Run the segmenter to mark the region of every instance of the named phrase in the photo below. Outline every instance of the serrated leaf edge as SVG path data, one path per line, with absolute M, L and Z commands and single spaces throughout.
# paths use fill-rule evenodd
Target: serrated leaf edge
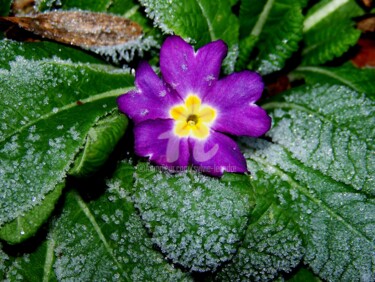
M 271 165 L 275 169 L 275 173 L 281 178 L 286 180 L 291 186 L 296 188 L 304 195 L 314 203 L 321 207 L 331 216 L 339 222 L 341 222 L 344 226 L 357 235 L 365 239 L 371 246 L 375 243 L 364 234 L 356 229 L 351 225 L 342 217 L 334 211 L 326 204 L 323 201 L 312 196 L 306 188 L 302 186 L 298 183 L 280 168 L 278 166 L 270 164 L 266 160 L 261 157 L 257 156 L 253 154 L 251 157 L 252 159 L 266 167 Z M 282 146 L 278 144 L 284 151 L 289 157 L 291 157 L 289 152 Z M 313 170 L 314 172 L 324 176 L 321 172 L 313 169 L 307 166 L 306 167 Z M 299 161 L 292 157 L 294 161 Z M 346 184 L 341 184 L 344 185 Z

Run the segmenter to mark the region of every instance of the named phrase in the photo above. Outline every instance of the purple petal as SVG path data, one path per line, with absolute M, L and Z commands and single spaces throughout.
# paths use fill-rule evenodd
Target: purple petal
M 242 135 L 255 137 L 259 137 L 268 131 L 271 125 L 271 119 L 264 110 L 253 103 L 260 98 L 263 90 L 263 83 L 261 77 L 256 73 L 248 71 L 243 72 L 231 74 L 225 78 L 218 81 L 204 98 L 203 103 L 207 103 L 218 111 L 217 118 L 212 127 L 214 130 L 235 135 Z
M 135 151 L 138 156 L 149 157 L 150 161 L 167 168 L 171 170 L 179 170 L 187 168 L 189 160 L 189 153 L 188 138 L 179 138 L 174 135 L 173 130 L 173 120 L 148 120 L 135 125 L 134 131 L 135 137 Z
M 175 104 L 181 103 L 181 101 L 175 92 L 170 90 L 166 87 L 161 79 L 157 76 L 148 63 L 142 62 L 137 69 L 136 74 L 135 82 L 137 89 L 120 96 L 117 100 L 118 105 L 120 110 L 126 114 L 137 123 L 150 119 L 156 119 L 161 118 L 163 119 L 170 118 L 168 109 Z
M 183 100 L 190 92 L 196 94 L 202 97 L 209 87 L 217 80 L 220 73 L 221 64 L 227 52 L 227 47 L 222 40 L 212 42 L 204 46 L 195 53 L 192 46 L 187 43 L 181 38 L 177 36 L 171 36 L 166 39 L 162 46 L 160 54 L 160 64 L 161 72 L 165 81 L 177 90 Z
M 189 141 L 192 164 L 200 171 L 215 176 L 221 176 L 224 171 L 231 172 L 238 172 L 242 173 L 247 171 L 246 162 L 237 144 L 232 139 L 225 135 L 218 132 L 211 131 L 209 137 L 204 140 L 200 140 L 189 138 Z

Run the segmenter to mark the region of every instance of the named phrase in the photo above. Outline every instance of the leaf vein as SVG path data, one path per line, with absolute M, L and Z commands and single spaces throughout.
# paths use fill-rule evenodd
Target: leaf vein
M 316 72 L 321 74 L 326 75 L 339 81 L 355 90 L 359 92 L 361 92 L 360 89 L 357 88 L 355 84 L 352 83 L 348 80 L 328 70 L 319 68 L 320 67 L 305 66 L 301 66 L 296 69 L 296 71 L 297 71 Z
M 2 142 L 8 139 L 16 134 L 37 123 L 40 121 L 47 119 L 55 115 L 64 111 L 66 111 L 74 107 L 78 107 L 77 102 L 72 102 L 74 103 L 67 104 L 64 106 L 58 109 L 58 111 L 54 112 L 52 111 L 48 113 L 43 115 L 37 119 L 33 120 L 17 129 L 9 134 L 3 137 L 3 138 L 0 142 Z M 96 101 L 103 99 L 112 97 L 116 97 L 130 90 L 132 88 L 126 87 L 128 88 L 121 88 L 101 93 L 89 97 L 85 99 L 79 100 L 84 104 Z
M 349 1 L 350 0 L 334 0 L 329 2 L 324 6 L 319 9 L 314 13 L 305 18 L 304 24 L 304 28 L 303 29 L 305 33 L 317 24 L 326 17 L 338 9 Z
M 270 103 L 263 104 L 262 107 L 266 110 L 281 108 L 293 109 L 302 111 L 311 114 L 315 115 L 322 120 L 328 123 L 333 123 L 331 124 L 335 127 L 340 128 L 340 124 L 336 122 L 336 121 L 325 116 L 323 114 L 313 110 L 301 105 L 295 104 L 297 103 L 279 102 L 268 102 Z M 346 127 L 351 133 L 357 136 L 360 140 L 364 142 L 368 145 L 368 140 L 367 140 L 353 128 L 351 127 Z
M 50 276 L 52 268 L 54 256 L 55 242 L 53 239 L 54 238 L 50 238 L 47 243 L 46 256 L 45 262 L 43 270 L 43 282 L 47 282 L 50 281 Z
M 285 177 L 288 179 L 287 181 L 290 185 L 295 187 L 303 194 L 315 204 L 322 207 L 330 216 L 337 219 L 337 221 L 342 223 L 346 228 L 355 234 L 359 236 L 364 238 L 370 245 L 373 245 L 373 239 L 369 238 L 364 234 L 360 231 L 356 229 L 351 225 L 342 217 L 330 208 L 326 203 L 321 200 L 314 197 L 306 188 L 302 186 L 282 169 L 279 166 L 271 164 L 261 157 L 254 155 L 250 156 L 258 162 L 265 166 L 271 166 L 275 169 L 275 173 L 281 177 Z M 321 174 L 318 170 L 317 173 Z
M 262 31 L 264 25 L 267 20 L 269 14 L 272 8 L 274 0 L 268 0 L 263 9 L 259 17 L 250 34 L 254 36 L 258 37 Z
M 212 41 L 216 39 L 217 39 L 215 33 L 214 34 L 214 29 L 212 24 L 201 2 L 199 1 L 201 0 L 196 0 L 197 3 L 202 12 L 203 15 L 206 20 L 209 32 L 211 38 L 211 42 Z
M 102 231 L 91 212 L 87 205 L 86 205 L 80 197 L 76 192 L 73 193 L 74 197 L 82 211 L 88 219 L 92 225 L 94 229 L 98 235 L 104 246 L 106 250 L 112 258 L 116 264 L 122 271 L 126 276 L 126 274 L 123 270 L 122 266 L 116 258 L 113 252 Z

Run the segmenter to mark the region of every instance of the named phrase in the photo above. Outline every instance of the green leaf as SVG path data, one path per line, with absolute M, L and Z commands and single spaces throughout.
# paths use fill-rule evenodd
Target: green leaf
M 168 264 L 161 254 L 153 248 L 153 244 L 144 227 L 124 188 L 132 184 L 134 167 L 124 162 L 117 174 L 119 178 L 108 183 L 108 190 L 95 201 L 87 202 L 74 190 L 70 191 L 66 196 L 62 210 L 62 214 L 52 221 L 47 239 L 38 246 L 32 252 L 9 258 L 6 254 L 2 254 L 0 249 L 0 260 L 3 258 L 12 264 L 4 269 L 6 279 L 13 281 L 17 280 L 30 281 L 133 281 L 191 281 L 190 276 Z
M 240 49 L 240 58 L 247 58 L 247 63 L 251 59 L 253 60 L 248 67 L 255 70 L 263 75 L 279 70 L 284 67 L 286 61 L 298 48 L 298 44 L 302 37 L 302 26 L 303 22 L 302 7 L 303 3 L 291 0 L 271 0 L 263 1 L 251 0 L 241 2 L 240 13 L 240 35 L 243 41 L 247 41 L 249 37 L 251 42 L 257 41 L 256 45 L 253 42 L 251 47 L 255 47 L 258 52 L 255 58 L 250 57 L 252 48 L 244 48 Z M 243 42 L 240 46 L 241 48 L 244 44 Z
M 259 257 L 266 253 L 288 261 L 293 254 L 288 254 L 288 247 L 302 239 L 303 249 L 299 250 L 304 262 L 321 278 L 330 281 L 352 281 L 360 279 L 364 281 L 373 281 L 375 277 L 374 243 L 375 235 L 375 213 L 374 186 L 375 158 L 373 142 L 374 134 L 375 103 L 362 95 L 342 86 L 300 87 L 283 96 L 280 101 L 265 104 L 273 119 L 273 127 L 268 135 L 273 142 L 257 139 L 242 139 L 243 145 L 249 169 L 252 173 L 252 184 L 256 193 L 257 205 L 255 211 L 266 211 L 252 216 L 273 224 L 271 228 L 255 229 L 250 225 L 246 238 L 239 251 L 239 256 L 234 259 L 235 265 L 229 265 L 227 272 L 235 273 L 232 269 L 242 269 L 238 276 L 252 276 Z M 255 235 L 264 240 L 265 251 L 254 256 L 253 244 L 247 243 Z M 284 230 L 294 230 L 294 236 L 281 236 Z M 273 268 L 278 267 L 271 260 L 268 267 Z M 276 221 L 285 217 L 287 221 Z M 279 230 L 279 234 L 272 231 Z M 275 243 L 270 246 L 269 241 Z
M 272 102 L 263 106 L 267 109 L 277 109 L 273 115 L 273 121 L 277 125 L 269 134 L 274 142 L 288 147 L 297 159 L 335 180 L 352 186 L 355 190 L 375 196 L 375 180 L 374 176 L 375 168 L 374 141 L 375 127 L 375 114 L 374 101 L 369 100 L 365 95 L 357 93 L 343 86 L 312 87 L 302 88 L 285 97 L 283 102 Z
M 364 14 L 364 12 L 354 0 L 337 0 L 333 1 L 329 0 L 323 0 L 316 4 L 308 13 L 304 22 L 304 40 L 305 46 L 302 52 L 303 60 L 303 65 L 317 65 L 322 64 L 342 55 L 352 46 L 356 44 L 361 32 L 355 28 L 355 23 L 351 18 L 360 16 Z
M 338 67 L 308 66 L 299 66 L 291 75 L 293 79 L 303 77 L 307 83 L 312 84 L 320 83 L 335 84 L 341 84 L 349 87 L 358 92 L 363 92 L 374 98 L 375 96 L 375 69 L 371 68 L 363 68 L 361 69 L 357 68 L 350 63 L 347 63 L 342 66 Z
M 104 64 L 104 62 L 90 55 L 86 52 L 78 50 L 77 48 L 72 48 L 67 46 L 63 46 L 60 44 L 49 42 L 27 43 L 29 42 L 21 43 L 17 43 L 10 40 L 5 39 L 0 42 L 0 49 L 2 56 L 0 56 L 0 67 L 9 70 L 10 67 L 9 62 L 11 61 L 15 61 L 18 57 L 22 57 L 28 60 L 36 60 L 51 59 L 56 58 L 63 60 L 68 60 L 74 63 L 83 63 Z
M 54 272 L 53 265 L 55 261 L 55 241 L 52 239 L 48 239 L 50 240 L 45 241 L 40 245 L 36 247 L 34 251 L 30 253 L 26 253 L 21 256 L 8 258 L 11 263 L 6 269 L 4 276 L 7 280 L 5 281 L 20 281 L 18 280 L 27 281 L 58 281 Z
M 234 3 L 230 0 L 224 0 L 218 1 L 213 5 L 212 1 L 208 0 L 163 1 L 153 0 L 140 0 L 140 2 L 145 8 L 147 15 L 154 20 L 154 24 L 167 34 L 176 34 L 196 44 L 197 48 L 212 41 L 220 39 L 224 40 L 228 44 L 229 48 L 228 55 L 224 62 L 227 72 L 232 72 L 234 68 L 234 64 L 237 57 L 238 41 L 238 32 L 239 26 L 237 18 L 231 11 L 231 8 Z
M 303 243 L 298 228 L 291 218 L 279 207 L 279 202 L 268 195 L 270 191 L 266 189 L 260 192 L 260 189 L 256 189 L 257 197 L 263 199 L 257 199 L 257 205 L 251 218 L 253 219 L 246 232 L 246 236 L 239 249 L 236 255 L 229 265 L 225 266 L 218 276 L 220 281 L 234 281 L 246 278 L 251 281 L 262 280 L 266 281 L 275 278 L 282 271 L 288 272 L 298 265 L 304 253 Z
M 73 166 L 69 172 L 70 175 L 79 176 L 87 176 L 97 171 L 106 161 L 120 139 L 123 136 L 128 123 L 127 118 L 122 114 L 117 111 L 99 120 L 88 132 L 83 150 L 78 155 Z
M 226 175 L 220 180 L 202 175 L 192 171 L 179 173 L 173 175 L 146 164 L 138 164 L 135 175 L 135 184 L 133 189 L 129 189 L 136 207 L 139 209 L 141 217 L 152 234 L 153 241 L 170 260 L 194 271 L 205 271 L 214 270 L 222 263 L 231 259 L 242 240 L 248 223 L 248 217 L 253 207 L 252 192 L 249 188 L 249 182 L 247 177 L 243 175 Z
M 0 16 L 8 16 L 9 14 L 12 1 L 13 0 L 0 0 Z
M 239 47 L 239 54 L 238 59 L 236 63 L 236 71 L 240 71 L 247 66 L 252 51 L 258 41 L 258 36 L 250 35 L 240 40 Z
M 2 100 L 0 105 L 1 117 L 0 140 L 0 205 L 2 212 L 0 216 L 0 225 L 24 216 L 35 207 L 42 204 L 43 200 L 47 194 L 54 190 L 59 183 L 63 182 L 69 169 L 81 147 L 90 129 L 99 119 L 117 108 L 116 97 L 128 90 L 127 86 L 133 85 L 133 78 L 126 73 L 105 65 L 74 62 L 70 60 L 60 59 L 58 55 L 70 53 L 72 49 L 59 45 L 49 45 L 48 51 L 56 50 L 41 60 L 46 51 L 44 43 L 39 54 L 38 44 L 23 44 L 5 40 L 0 42 L 0 51 L 2 55 L 0 62 L 0 93 Z
M 108 191 L 97 200 L 87 203 L 74 191 L 68 194 L 61 217 L 56 221 L 49 237 L 55 241 L 55 248 L 56 260 L 54 267 L 58 280 L 101 281 L 117 280 L 136 281 L 190 281 L 189 276 L 174 268 L 166 262 L 159 252 L 154 250 L 153 244 L 141 222 L 123 187 L 133 181 L 132 174 L 132 167 L 123 163 L 121 172 L 118 172 L 121 178 L 110 182 Z
M 56 203 L 61 195 L 63 189 L 66 183 L 61 184 L 57 184 L 54 190 L 45 195 L 45 198 L 41 202 L 41 204 L 35 206 L 23 216 L 20 216 L 15 219 L 14 220 L 4 224 L 0 229 L 0 239 L 7 241 L 10 244 L 17 244 L 34 235 L 38 230 L 43 223 L 47 221 L 48 218 L 54 209 Z

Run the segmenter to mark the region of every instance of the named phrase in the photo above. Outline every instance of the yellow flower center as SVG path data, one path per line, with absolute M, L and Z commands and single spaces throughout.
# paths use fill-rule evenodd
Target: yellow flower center
M 175 134 L 180 137 L 186 137 L 190 136 L 199 139 L 206 139 L 209 135 L 209 127 L 213 122 L 216 118 L 217 113 L 215 109 L 207 105 L 202 105 L 201 100 L 197 95 L 191 94 L 187 96 L 184 104 L 173 106 L 170 110 L 170 116 L 175 120 L 174 131 Z

